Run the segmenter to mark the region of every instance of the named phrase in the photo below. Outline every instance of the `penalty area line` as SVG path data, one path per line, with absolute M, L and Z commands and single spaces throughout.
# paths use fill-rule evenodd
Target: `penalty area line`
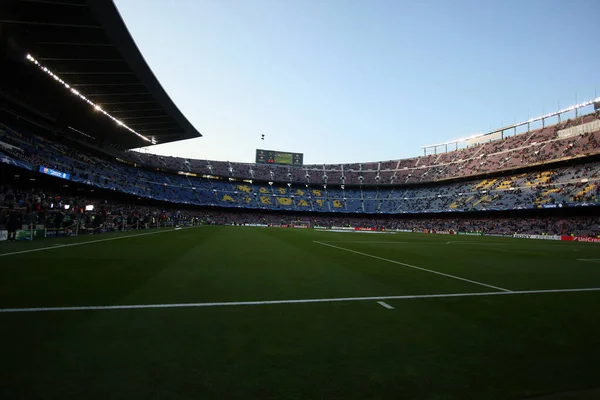
M 156 304 L 142 304 L 98 306 L 77 306 L 53 307 L 9 308 L 0 309 L 0 313 L 54 312 L 65 311 L 121 310 L 128 309 L 160 309 L 183 308 L 217 307 L 230 306 L 245 306 L 266 305 L 289 304 L 328 303 L 340 302 L 363 301 L 403 300 L 414 299 L 426 299 L 472 297 L 501 296 L 558 293 L 600 292 L 600 288 L 557 289 L 495 292 L 451 293 L 443 294 L 408 295 L 390 296 L 364 297 L 329 298 L 313 299 L 282 300 L 260 301 L 220 302 L 190 303 Z
M 467 282 L 478 285 L 487 287 L 506 292 L 510 292 L 510 290 L 476 281 L 445 273 L 428 269 L 405 263 L 381 257 L 345 248 L 341 247 L 318 241 L 314 241 L 314 243 L 357 254 L 376 259 L 388 262 L 423 271 L 443 276 L 450 278 Z
M 383 301 L 378 301 L 378 305 L 379 304 L 384 307 L 388 309 L 393 309 L 395 308 Z

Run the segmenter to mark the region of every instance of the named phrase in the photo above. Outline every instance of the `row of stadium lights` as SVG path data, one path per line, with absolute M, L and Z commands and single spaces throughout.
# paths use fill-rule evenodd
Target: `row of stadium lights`
M 41 65 L 36 59 L 29 54 L 27 54 L 26 58 L 37 66 L 74 94 L 92 106 L 97 111 L 101 112 L 117 123 L 119 125 L 127 129 L 142 139 L 156 145 L 156 141 L 140 134 L 101 108 L 99 105 L 95 104 L 65 82 L 46 67 Z M 527 121 L 516 124 L 514 126 L 522 125 L 538 121 L 539 120 L 548 118 L 558 114 L 562 114 L 580 108 L 599 102 L 600 102 L 600 97 L 596 98 L 596 99 L 572 106 L 564 109 L 557 112 L 548 114 L 537 118 L 532 118 Z M 462 141 L 468 140 L 487 135 L 479 133 L 469 137 L 442 144 L 425 146 L 421 147 L 435 147 Z
M 26 59 L 33 63 L 50 76 L 56 81 L 62 85 L 73 94 L 89 104 L 97 111 L 102 113 L 111 119 L 119 125 L 125 128 L 137 136 L 144 140 L 153 144 L 156 144 L 156 141 L 140 134 L 125 124 L 121 121 L 114 117 L 104 110 L 98 105 L 89 100 L 75 89 L 68 84 L 46 67 L 40 64 L 34 57 L 27 53 Z

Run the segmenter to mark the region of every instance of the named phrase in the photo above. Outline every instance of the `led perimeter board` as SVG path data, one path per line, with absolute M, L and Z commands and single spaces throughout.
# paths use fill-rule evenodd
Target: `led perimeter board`
M 256 149 L 256 164 L 271 164 L 284 165 L 303 166 L 303 154 L 299 153 L 294 153 L 268 150 Z

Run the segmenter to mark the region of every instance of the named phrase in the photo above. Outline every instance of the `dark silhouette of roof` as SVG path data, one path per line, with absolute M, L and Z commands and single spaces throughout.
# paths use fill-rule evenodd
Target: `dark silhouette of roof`
M 1 90 L 6 104 L 18 101 L 37 108 L 63 130 L 67 125 L 126 148 L 145 146 L 150 144 L 99 112 L 94 115 L 94 108 L 73 94 L 63 85 L 56 82 L 38 66 L 26 59 L 27 53 L 59 77 L 73 89 L 141 135 L 161 143 L 193 138 L 201 136 L 171 100 L 145 61 L 127 29 L 115 5 L 109 0 L 2 0 L 0 4 L 0 36 L 3 46 L 3 56 L 5 67 Z M 34 100 L 36 93 L 46 92 Z

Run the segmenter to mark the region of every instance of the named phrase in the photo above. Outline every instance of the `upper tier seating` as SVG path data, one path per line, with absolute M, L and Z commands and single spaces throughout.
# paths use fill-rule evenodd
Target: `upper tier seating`
M 63 144 L 51 142 L 46 138 L 14 130 L 6 126 L 0 130 L 0 142 L 14 147 L 1 147 L 7 155 L 34 165 L 42 165 L 71 174 L 72 181 L 143 197 L 176 203 L 213 206 L 356 213 L 387 213 L 391 214 L 546 207 L 598 203 L 600 162 L 594 162 L 576 166 L 548 168 L 543 171 L 524 174 L 508 173 L 504 177 L 485 179 L 475 177 L 467 182 L 405 187 L 379 185 L 375 188 L 374 183 L 422 183 L 533 164 L 600 151 L 598 142 L 600 131 L 559 140 L 555 137 L 558 130 L 598 118 L 597 113 L 574 121 L 570 121 L 540 130 L 458 151 L 398 161 L 328 165 L 309 165 L 302 168 L 182 159 L 132 152 L 126 153 L 135 164 L 151 164 L 168 170 L 195 171 L 202 174 L 223 177 L 219 179 L 181 175 L 136 167 L 76 150 Z M 247 178 L 245 182 L 238 178 L 242 175 Z
M 132 151 L 127 152 L 122 156 L 129 161 L 150 166 L 207 175 L 290 183 L 365 185 L 420 183 L 432 182 L 447 179 L 472 176 L 500 170 L 508 170 L 534 164 L 541 164 L 562 159 L 600 153 L 600 131 L 562 139 L 556 137 L 559 130 L 588 123 L 600 119 L 600 110 L 594 113 L 568 120 L 554 125 L 493 141 L 443 153 L 405 159 L 364 163 L 312 165 L 296 167 L 273 165 L 261 165 L 220 161 L 199 160 L 160 156 Z

